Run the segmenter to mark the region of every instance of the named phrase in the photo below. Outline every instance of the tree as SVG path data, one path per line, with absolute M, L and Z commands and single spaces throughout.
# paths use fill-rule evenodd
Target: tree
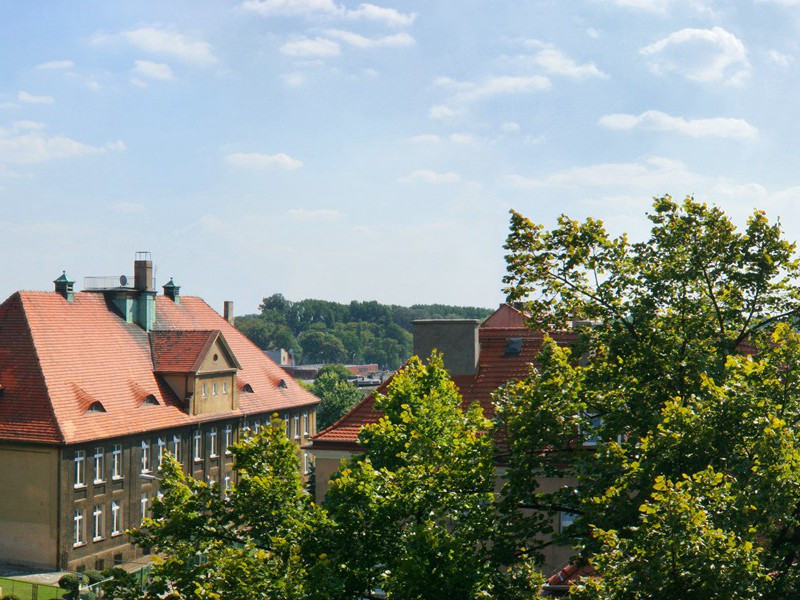
M 538 366 L 525 380 L 507 386 L 496 396 L 509 450 L 505 506 L 532 508 L 530 517 L 515 513 L 520 536 L 531 541 L 551 535 L 551 516 L 562 510 L 578 515 L 574 526 L 554 539 L 573 542 L 583 560 L 592 559 L 602 580 L 586 585 L 600 597 L 680 596 L 679 580 L 702 576 L 694 570 L 712 566 L 717 587 L 689 593 L 711 598 L 748 597 L 796 589 L 800 556 L 800 370 L 800 339 L 786 323 L 795 316 L 800 295 L 791 281 L 799 274 L 794 245 L 784 240 L 779 223 L 771 223 L 757 210 L 740 232 L 722 211 L 688 198 L 681 204 L 667 196 L 654 200 L 649 240 L 631 244 L 625 236 L 611 239 L 600 221 L 576 222 L 562 216 L 552 232 L 512 212 L 505 283 L 509 301 L 524 301 L 538 329 L 555 330 L 574 320 L 584 321 L 581 341 L 573 351 L 546 342 Z M 634 568 L 663 570 L 668 563 L 658 561 L 658 547 L 669 548 L 674 541 L 671 568 L 682 577 L 645 572 L 648 577 L 631 577 Z M 545 493 L 539 483 L 546 477 L 569 477 L 579 484 Z
M 329 369 L 329 367 L 341 367 L 341 365 L 327 365 L 319 371 L 310 391 L 322 400 L 317 407 L 317 429 L 321 430 L 333 424 L 353 408 L 359 402 L 363 399 L 364 395 L 355 385 L 347 381 L 339 372 Z M 352 375 L 348 370 L 344 369 L 346 375 Z
M 331 521 L 319 531 L 315 551 L 320 558 L 312 574 L 319 598 L 341 598 L 372 597 L 371 592 L 380 587 L 391 597 L 407 599 L 462 599 L 502 596 L 507 587 L 536 579 L 529 571 L 501 569 L 494 558 L 492 541 L 497 517 L 494 495 L 494 442 L 487 432 L 491 426 L 477 404 L 462 412 L 460 395 L 444 368 L 440 355 L 434 354 L 426 365 L 414 356 L 394 377 L 385 396 L 376 397 L 376 407 L 385 414 L 377 424 L 365 426 L 359 437 L 366 453 L 343 465 L 333 479 L 325 502 Z
M 240 483 L 228 494 L 223 494 L 217 484 L 210 485 L 186 476 L 177 462 L 168 455 L 161 467 L 160 497 L 153 500 L 152 517 L 144 520 L 142 528 L 133 532 L 134 541 L 141 546 L 153 548 L 157 552 L 146 597 L 203 598 L 249 599 L 258 597 L 282 599 L 298 599 L 306 596 L 306 567 L 300 551 L 304 539 L 325 519 L 304 490 L 299 477 L 298 462 L 294 445 L 286 438 L 283 421 L 276 417 L 261 432 L 234 445 L 232 449 Z

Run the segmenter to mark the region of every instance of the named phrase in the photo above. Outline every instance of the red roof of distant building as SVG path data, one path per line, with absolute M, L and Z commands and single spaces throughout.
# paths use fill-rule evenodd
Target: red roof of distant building
M 543 334 L 527 327 L 518 315 L 524 315 L 509 305 L 503 305 L 479 327 L 480 353 L 476 373 L 472 375 L 461 375 L 453 378 L 462 396 L 464 407 L 478 401 L 482 407 L 485 415 L 491 418 L 494 414 L 494 405 L 491 395 L 497 388 L 509 381 L 525 377 L 542 346 Z M 383 414 L 374 407 L 374 393 L 383 393 L 391 381 L 390 378 L 336 423 L 315 435 L 312 441 L 313 448 L 358 449 L 358 432 L 364 425 L 377 422 Z M 564 345 L 577 341 L 577 332 L 554 332 L 549 334 L 557 343 Z M 521 351 L 517 354 L 509 354 L 506 349 L 510 338 L 521 338 Z M 518 326 L 495 326 L 510 323 Z
M 579 582 L 581 578 L 594 576 L 594 570 L 592 566 L 588 564 L 580 566 L 573 564 L 568 564 L 555 574 L 548 578 L 543 588 L 542 596 L 559 597 L 568 595 L 570 587 Z
M 236 374 L 239 389 L 249 384 L 254 392 L 240 394 L 240 408 L 230 416 L 277 411 L 291 407 L 317 404 L 319 400 L 289 377 L 242 334 L 198 297 L 182 297 L 180 305 L 163 296 L 156 297 L 155 346 L 163 350 L 170 346 L 176 351 L 175 357 L 153 356 L 149 334 L 110 310 L 102 293 L 76 293 L 72 303 L 54 292 L 17 292 L 0 305 L 0 375 L 4 388 L 0 401 L 0 439 L 50 443 L 75 443 L 185 425 L 222 418 L 223 414 L 191 416 L 184 411 L 180 401 L 154 372 L 154 357 L 159 366 L 192 367 L 204 346 L 221 334 L 241 368 Z M 86 410 L 98 402 L 106 412 Z M 158 406 L 143 402 L 149 396 L 154 396 Z

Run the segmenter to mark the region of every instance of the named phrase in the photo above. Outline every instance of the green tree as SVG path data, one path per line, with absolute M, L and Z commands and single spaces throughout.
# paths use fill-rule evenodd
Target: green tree
M 740 232 L 722 211 L 687 198 L 682 204 L 665 197 L 654 200 L 649 240 L 631 244 L 625 236 L 611 238 L 599 220 L 574 221 L 562 216 L 552 232 L 513 212 L 507 245 L 507 291 L 509 301 L 525 301 L 537 328 L 560 329 L 573 319 L 589 322 L 574 352 L 546 342 L 537 371 L 498 392 L 497 399 L 509 450 L 505 503 L 509 522 L 534 547 L 551 533 L 551 517 L 561 510 L 578 515 L 575 525 L 555 537 L 557 542 L 572 542 L 584 559 L 593 559 L 610 597 L 682 596 L 677 578 L 662 572 L 647 580 L 630 576 L 634 568 L 657 569 L 658 543 L 673 551 L 669 568 L 685 577 L 704 577 L 694 569 L 713 566 L 715 586 L 682 597 L 754 597 L 767 591 L 779 595 L 796 588 L 800 555 L 800 374 L 800 340 L 784 322 L 795 316 L 800 295 L 792 280 L 799 274 L 794 245 L 784 240 L 780 227 L 757 210 Z M 578 484 L 545 492 L 540 483 L 545 477 L 568 477 Z M 512 508 L 532 507 L 529 517 Z
M 313 504 L 300 482 L 296 449 L 286 437 L 283 420 L 274 418 L 270 426 L 234 445 L 232 449 L 240 483 L 228 494 L 222 494 L 217 484 L 211 485 L 186 476 L 177 462 L 169 456 L 161 467 L 161 497 L 153 500 L 152 517 L 145 519 L 142 528 L 131 533 L 135 542 L 156 552 L 146 598 L 206 598 L 249 599 L 255 598 L 298 599 L 306 596 L 306 567 L 300 551 L 303 540 L 324 520 L 320 509 Z
M 333 424 L 353 408 L 359 402 L 364 398 L 364 394 L 353 384 L 341 377 L 339 373 L 331 370 L 325 371 L 321 370 L 310 389 L 313 394 L 322 400 L 317 407 L 317 429 L 321 430 Z M 335 365 L 327 365 L 325 369 Z M 347 375 L 352 375 L 346 369 Z
M 381 587 L 390 597 L 409 599 L 463 599 L 502 596 L 507 586 L 522 579 L 530 585 L 532 573 L 520 578 L 521 570 L 501 570 L 494 557 L 492 541 L 497 517 L 494 495 L 494 442 L 487 432 L 491 426 L 477 404 L 462 411 L 460 394 L 444 369 L 440 355 L 434 354 L 426 365 L 415 357 L 393 378 L 385 396 L 376 397 L 376 407 L 385 414 L 378 423 L 364 427 L 359 437 L 366 453 L 343 465 L 333 479 L 325 504 L 332 522 L 319 531 L 315 551 L 320 558 L 312 575 L 319 598 L 357 598 Z

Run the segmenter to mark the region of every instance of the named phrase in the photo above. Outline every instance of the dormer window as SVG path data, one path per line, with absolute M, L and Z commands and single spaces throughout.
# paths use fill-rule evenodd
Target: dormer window
M 506 345 L 506 356 L 519 356 L 522 350 L 522 338 L 508 338 Z
M 278 387 L 284 389 L 288 388 L 288 384 L 285 379 L 281 379 L 278 384 Z
M 107 412 L 103 406 L 99 401 L 95 401 L 90 405 L 86 411 L 88 413 L 103 413 Z
M 143 404 L 147 406 L 157 406 L 160 404 L 159 403 L 155 397 L 151 394 L 146 397 Z
M 249 384 L 245 384 L 242 389 L 242 392 L 247 393 L 253 393 L 254 391 L 251 385 L 248 383 Z

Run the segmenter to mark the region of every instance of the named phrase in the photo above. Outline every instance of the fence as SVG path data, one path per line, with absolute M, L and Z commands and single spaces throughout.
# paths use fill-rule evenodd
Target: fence
M 22 600 L 54 600 L 62 598 L 66 591 L 56 586 L 5 578 L 0 578 L 0 597 L 7 595 L 12 595 Z

